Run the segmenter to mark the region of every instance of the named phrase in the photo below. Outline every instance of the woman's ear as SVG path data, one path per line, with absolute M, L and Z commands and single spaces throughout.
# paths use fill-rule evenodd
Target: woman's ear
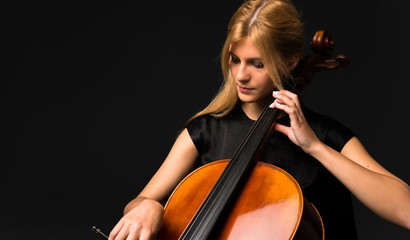
M 289 60 L 288 66 L 288 70 L 291 71 L 298 65 L 300 59 L 300 55 L 299 54 L 295 54 L 291 56 Z

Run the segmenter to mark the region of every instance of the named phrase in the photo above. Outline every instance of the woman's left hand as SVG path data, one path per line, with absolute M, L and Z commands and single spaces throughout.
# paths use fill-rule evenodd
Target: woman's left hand
M 288 114 L 290 118 L 290 127 L 277 123 L 273 126 L 275 130 L 284 134 L 288 136 L 291 141 L 303 149 L 306 153 L 310 153 L 313 149 L 320 141 L 307 122 L 301 109 L 300 103 L 297 95 L 291 92 L 284 90 L 279 91 L 273 91 L 273 97 L 276 98 L 270 107 L 275 108 L 282 110 Z

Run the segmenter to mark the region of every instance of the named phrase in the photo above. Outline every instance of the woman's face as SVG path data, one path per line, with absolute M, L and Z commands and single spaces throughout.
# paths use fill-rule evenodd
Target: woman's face
M 273 83 L 263 63 L 258 50 L 249 37 L 247 37 L 231 45 L 230 50 L 230 69 L 235 82 L 239 98 L 244 103 L 256 103 L 262 106 L 265 106 L 274 88 Z

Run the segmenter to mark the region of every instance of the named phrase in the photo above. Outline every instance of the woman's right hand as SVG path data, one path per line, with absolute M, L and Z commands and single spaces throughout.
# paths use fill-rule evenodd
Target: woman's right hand
M 172 192 L 181 180 L 192 170 L 195 165 L 196 160 L 199 154 L 187 130 L 185 128 L 174 144 L 170 152 L 162 165 L 140 194 L 134 199 L 128 203 L 124 210 L 124 215 L 110 233 L 109 240 L 147 240 L 155 239 L 162 225 L 163 220 L 164 208 L 159 201 L 165 200 Z
M 108 239 L 111 240 L 149 240 L 154 239 L 161 228 L 164 210 L 163 206 L 158 202 L 154 200 L 148 199 L 142 199 L 136 204 L 138 205 L 124 215 L 111 232 Z

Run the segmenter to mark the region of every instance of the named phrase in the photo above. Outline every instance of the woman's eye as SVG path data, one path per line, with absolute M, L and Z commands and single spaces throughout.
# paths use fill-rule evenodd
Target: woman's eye
M 264 64 L 261 62 L 254 62 L 253 64 L 255 68 L 261 69 L 264 68 Z
M 231 56 L 231 62 L 235 64 L 241 63 L 240 62 L 240 61 L 237 57 Z

